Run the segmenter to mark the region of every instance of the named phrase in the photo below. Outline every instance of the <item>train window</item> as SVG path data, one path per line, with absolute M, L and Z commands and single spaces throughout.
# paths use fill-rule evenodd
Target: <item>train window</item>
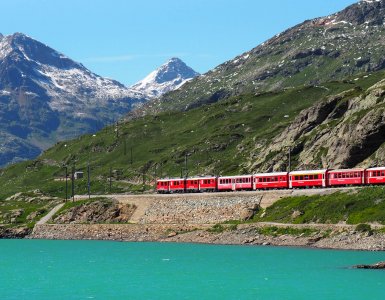
M 295 180 L 299 180 L 299 176 L 295 176 Z

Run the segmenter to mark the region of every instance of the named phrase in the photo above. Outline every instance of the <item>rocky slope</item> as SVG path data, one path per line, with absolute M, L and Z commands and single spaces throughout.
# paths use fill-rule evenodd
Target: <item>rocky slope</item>
M 318 85 L 326 81 L 342 79 L 352 75 L 384 69 L 385 65 L 385 52 L 383 45 L 385 38 L 385 0 L 376 1 L 361 1 L 348 7 L 341 12 L 328 16 L 306 21 L 277 35 L 253 49 L 234 58 L 218 66 L 214 69 L 186 83 L 181 89 L 167 94 L 136 112 L 139 115 L 167 110 L 185 110 L 199 106 L 206 103 L 211 103 L 235 95 L 251 92 L 271 91 L 301 85 Z
M 132 215 L 136 208 L 134 205 L 120 204 L 113 201 L 101 200 L 96 200 L 96 201 L 84 203 L 84 204 L 76 206 L 64 211 L 54 218 L 54 222 L 59 224 L 66 223 L 92 223 L 90 224 L 99 223 L 127 223 L 130 219 Z
M 104 78 L 93 73 L 80 64 L 49 47 L 21 33 L 16 33 L 8 36 L 0 36 L 0 134 L 2 142 L 0 154 L 0 166 L 7 163 L 35 157 L 44 149 L 60 140 L 67 139 L 89 132 L 94 132 L 128 112 L 135 105 L 146 100 L 146 96 L 139 92 L 128 88 L 116 81 Z
M 263 170 L 282 170 L 287 168 L 287 156 L 290 147 L 294 167 L 302 169 L 311 168 L 351 168 L 357 166 L 366 167 L 385 164 L 385 79 L 364 90 L 355 89 L 330 97 L 302 111 L 288 127 L 266 145 L 258 145 L 255 149 L 255 159 L 250 162 L 252 169 Z
M 134 90 L 136 90 L 145 94 L 150 98 L 158 97 L 168 92 L 178 89 L 185 83 L 195 77 L 199 75 L 199 73 L 195 72 L 192 68 L 188 67 L 181 59 L 177 58 L 172 58 L 157 69 L 152 72 L 142 80 L 130 87 Z

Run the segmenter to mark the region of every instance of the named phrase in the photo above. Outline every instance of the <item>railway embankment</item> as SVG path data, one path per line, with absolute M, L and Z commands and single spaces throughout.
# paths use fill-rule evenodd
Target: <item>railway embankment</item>
M 356 225 L 338 224 L 286 224 L 262 222 L 256 223 L 249 221 L 260 207 L 267 208 L 280 199 L 292 196 L 310 195 L 328 195 L 337 191 L 356 193 L 356 189 L 329 189 L 321 190 L 308 190 L 224 193 L 165 195 L 115 195 L 110 197 L 123 210 L 125 205 L 135 209 L 124 223 L 112 224 L 106 220 L 101 224 L 88 224 L 83 214 L 77 220 L 73 213 L 67 211 L 51 220 L 45 224 L 36 225 L 29 238 L 52 239 L 88 239 L 132 241 L 185 242 L 219 244 L 274 245 L 279 246 L 299 246 L 341 249 L 374 250 L 385 250 L 385 237 L 382 225 L 375 224 L 365 230 L 358 229 Z M 87 215 L 92 216 L 101 215 L 100 206 L 88 206 Z M 98 211 L 89 211 L 93 207 L 99 207 Z M 56 218 L 60 220 L 60 224 L 54 222 Z M 72 216 L 67 221 L 65 216 Z

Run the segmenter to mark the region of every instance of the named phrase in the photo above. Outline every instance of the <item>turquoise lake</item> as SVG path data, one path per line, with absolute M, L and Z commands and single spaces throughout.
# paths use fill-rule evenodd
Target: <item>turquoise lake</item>
M 385 299 L 385 271 L 377 270 L 358 270 L 349 268 L 352 264 L 374 263 L 385 259 L 385 252 L 343 251 L 269 247 L 154 243 L 133 243 L 98 241 L 56 241 L 34 240 L 0 240 L 0 299 L 240 299 Z

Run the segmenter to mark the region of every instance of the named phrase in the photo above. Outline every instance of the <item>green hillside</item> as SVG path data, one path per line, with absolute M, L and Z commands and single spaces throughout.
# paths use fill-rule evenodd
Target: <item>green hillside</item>
M 0 200 L 17 192 L 39 189 L 48 195 L 65 197 L 64 166 L 70 171 L 74 166 L 77 171 L 84 171 L 86 177 L 75 181 L 75 194 L 86 194 L 87 190 L 86 168 L 89 162 L 91 173 L 91 193 L 100 194 L 130 191 L 139 191 L 152 188 L 155 177 L 180 176 L 183 168 L 186 154 L 188 159 L 188 175 L 219 174 L 239 174 L 257 171 L 249 167 L 250 161 L 256 159 L 254 150 L 256 145 L 266 145 L 290 124 L 299 112 L 317 102 L 325 99 L 329 96 L 347 90 L 362 90 L 373 84 L 383 77 L 383 73 L 377 73 L 371 76 L 355 81 L 332 82 L 321 86 L 308 86 L 289 89 L 274 93 L 256 94 L 244 94 L 220 102 L 184 112 L 167 112 L 154 116 L 149 116 L 105 128 L 94 135 L 86 135 L 74 140 L 59 143 L 45 152 L 37 159 L 16 164 L 2 170 L 0 174 Z M 71 190 L 69 181 L 69 195 Z
M 384 187 L 370 187 L 350 193 L 336 193 L 329 195 L 301 196 L 285 198 L 278 201 L 255 217 L 254 221 L 302 224 L 311 223 L 330 223 L 335 224 L 341 222 L 345 222 L 348 224 L 353 224 L 377 222 L 381 224 L 385 224 L 384 202 L 385 196 L 385 192 Z

